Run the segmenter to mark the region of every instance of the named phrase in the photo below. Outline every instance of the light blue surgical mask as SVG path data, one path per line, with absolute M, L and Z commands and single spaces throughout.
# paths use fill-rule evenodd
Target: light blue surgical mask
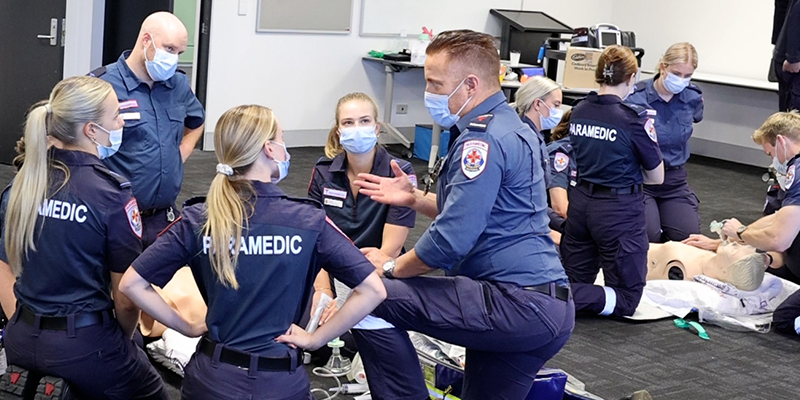
M 278 177 L 273 179 L 275 180 L 272 182 L 276 184 L 285 179 L 288 174 L 290 165 L 290 159 L 291 157 L 284 143 L 277 142 L 271 141 L 273 143 L 283 147 L 286 157 L 286 159 L 282 161 L 272 159 L 277 165 L 278 173 Z
M 457 123 L 460 118 L 460 113 L 472 99 L 472 96 L 469 97 L 456 114 L 450 114 L 449 100 L 461 86 L 465 82 L 466 78 L 464 78 L 458 86 L 452 91 L 450 95 L 438 94 L 431 93 L 426 91 L 425 94 L 425 106 L 436 123 L 444 128 L 448 129 Z
M 789 159 L 787 156 L 785 145 L 783 150 L 785 162 L 781 163 L 777 157 L 779 141 L 780 135 L 776 136 L 776 143 L 774 148 L 775 152 L 773 156 L 773 162 L 771 166 L 775 171 L 776 179 L 780 186 L 782 190 L 786 190 L 786 184 L 788 181 L 788 167 Z
M 549 116 L 545 117 L 540 112 L 540 124 L 542 130 L 547 130 L 555 128 L 560 122 L 563 116 L 564 111 L 559 108 L 549 107 Z
M 357 154 L 363 154 L 372 150 L 375 146 L 377 142 L 376 125 L 372 125 L 370 126 L 361 126 L 341 128 L 339 129 L 340 137 L 339 139 L 342 146 L 348 153 Z
M 101 159 L 105 159 L 115 154 L 119 149 L 121 145 L 122 141 L 123 128 L 122 127 L 116 130 L 110 131 L 104 128 L 98 124 L 94 123 L 94 125 L 103 131 L 109 134 L 109 138 L 110 146 L 106 146 L 99 143 L 93 138 L 90 139 L 95 143 L 97 147 L 98 157 Z
M 155 54 L 152 60 L 147 60 L 147 50 L 145 47 L 145 64 L 147 72 L 154 81 L 165 81 L 171 78 L 176 71 L 179 58 L 179 55 L 170 53 L 160 48 L 156 47 L 154 40 L 150 40 L 155 50 Z
M 681 78 L 674 74 L 668 72 L 665 77 L 663 81 L 664 87 L 670 92 L 674 94 L 678 94 L 682 91 L 689 85 L 691 78 Z

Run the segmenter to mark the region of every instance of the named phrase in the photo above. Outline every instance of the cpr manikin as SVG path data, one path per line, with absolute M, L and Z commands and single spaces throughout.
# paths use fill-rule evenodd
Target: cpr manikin
M 648 267 L 647 280 L 665 279 L 676 280 L 691 280 L 698 275 L 704 275 L 717 280 L 731 284 L 742 290 L 751 291 L 759 287 L 763 280 L 769 257 L 761 253 L 756 253 L 753 247 L 733 242 L 724 242 L 718 247 L 716 252 L 697 248 L 680 242 L 668 242 L 663 244 L 650 244 L 648 255 Z
M 201 321 L 205 319 L 207 311 L 207 307 L 200 293 L 191 271 L 187 266 L 178 271 L 170 281 L 163 289 L 155 288 L 166 302 L 181 314 L 187 321 L 194 322 Z M 142 334 L 149 337 L 161 337 L 167 328 L 162 324 L 143 312 L 141 315 L 141 321 L 140 326 Z

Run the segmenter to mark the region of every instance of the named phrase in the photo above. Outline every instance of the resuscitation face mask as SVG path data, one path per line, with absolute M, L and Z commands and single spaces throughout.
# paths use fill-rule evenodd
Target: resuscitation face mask
M 674 94 L 678 94 L 682 91 L 689 85 L 691 78 L 681 78 L 674 74 L 668 72 L 665 77 L 663 83 L 666 89 L 670 92 Z
M 540 112 L 540 124 L 542 130 L 547 130 L 555 128 L 560 122 L 563 116 L 564 112 L 561 108 L 549 107 L 549 116 L 545 117 Z M 543 102 L 543 104 L 547 104 Z
M 775 153 L 773 156 L 773 161 L 771 166 L 775 171 L 776 179 L 780 186 L 782 190 L 786 190 L 786 185 L 788 181 L 788 168 L 789 158 L 787 157 L 785 145 L 783 151 L 785 160 L 782 164 L 779 160 L 777 156 L 778 150 L 778 146 L 780 142 L 776 137 Z
M 348 153 L 357 154 L 363 154 L 369 152 L 374 148 L 377 142 L 376 125 L 372 125 L 370 126 L 361 126 L 342 128 L 339 129 L 340 137 L 339 139 L 342 146 Z
M 177 68 L 179 57 L 177 54 L 170 53 L 165 50 L 156 47 L 154 40 L 151 35 L 151 42 L 155 50 L 155 54 L 152 60 L 147 60 L 147 50 L 145 47 L 145 64 L 147 72 L 154 81 L 165 81 L 171 78 L 174 74 Z
M 94 138 L 90 138 L 97 146 L 98 157 L 102 160 L 107 158 L 115 154 L 118 150 L 122 142 L 123 127 L 116 130 L 110 131 L 95 123 L 92 123 L 97 127 L 103 131 L 109 134 L 109 138 L 110 146 L 106 146 L 99 143 Z
M 286 156 L 286 160 L 280 161 L 273 159 L 272 160 L 276 163 L 278 171 L 278 176 L 273 183 L 278 183 L 284 179 L 285 179 L 288 174 L 290 163 L 290 155 L 284 143 L 274 142 L 276 141 L 269 141 L 271 142 L 282 147 L 283 147 Z
M 470 96 L 455 114 L 450 114 L 449 100 L 462 85 L 465 82 L 466 78 L 464 78 L 450 95 L 438 94 L 431 93 L 426 91 L 424 96 L 425 98 L 425 106 L 436 123 L 441 126 L 448 129 L 457 123 L 460 118 L 459 115 L 471 100 L 473 96 Z

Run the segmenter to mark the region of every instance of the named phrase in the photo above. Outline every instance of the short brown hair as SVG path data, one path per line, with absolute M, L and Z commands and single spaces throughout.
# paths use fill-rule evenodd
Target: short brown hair
M 796 109 L 788 112 L 778 112 L 773 114 L 756 130 L 752 136 L 754 142 L 760 145 L 768 143 L 774 146 L 778 135 L 784 136 L 796 142 L 800 142 L 800 114 Z
M 490 35 L 470 30 L 454 30 L 440 33 L 431 41 L 426 50 L 426 54 L 430 56 L 443 52 L 452 60 L 456 61 L 469 72 L 474 73 L 488 82 L 490 87 L 499 87 L 500 60 L 494 38 Z
M 597 83 L 610 86 L 616 86 L 628 80 L 634 74 L 638 71 L 638 65 L 637 60 L 633 53 L 629 48 L 617 45 L 611 45 L 606 48 L 600 57 L 595 73 L 595 79 Z

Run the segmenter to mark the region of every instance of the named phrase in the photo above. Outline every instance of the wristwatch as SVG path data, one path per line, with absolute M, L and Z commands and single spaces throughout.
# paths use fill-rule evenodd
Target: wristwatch
M 742 226 L 738 228 L 736 232 L 739 239 L 739 240 L 744 242 L 741 235 L 747 230 L 747 226 L 746 225 L 742 225 Z
M 384 263 L 382 267 L 383 273 L 385 278 L 392 279 L 394 279 L 393 272 L 394 269 L 396 265 L 396 259 L 390 259 L 390 260 Z

